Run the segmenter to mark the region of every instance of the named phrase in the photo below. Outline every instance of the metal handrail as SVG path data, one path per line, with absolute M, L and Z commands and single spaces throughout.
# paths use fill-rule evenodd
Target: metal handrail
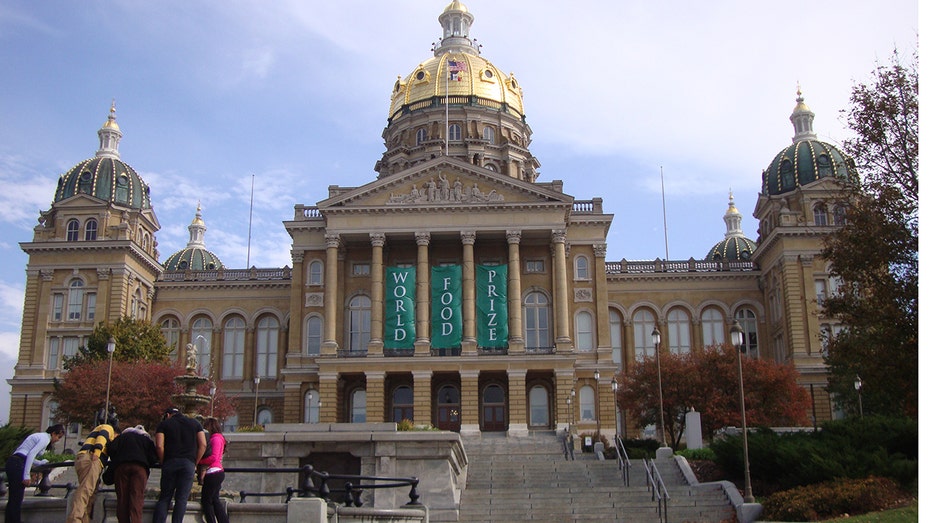
M 650 489 L 653 501 L 657 501 L 657 513 L 660 522 L 668 522 L 668 502 L 669 496 L 668 492 L 657 467 L 656 468 L 655 460 L 643 458 L 643 462 L 645 467 L 647 481 L 647 485 Z
M 622 439 L 619 435 L 615 435 L 616 458 L 618 462 L 618 467 L 621 472 L 625 488 L 630 486 L 630 475 L 631 463 L 626 448 L 623 443 Z

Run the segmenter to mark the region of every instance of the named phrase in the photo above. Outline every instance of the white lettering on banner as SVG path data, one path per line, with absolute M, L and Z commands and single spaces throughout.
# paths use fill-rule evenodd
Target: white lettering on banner
M 496 319 L 497 313 L 493 312 L 490 312 L 488 316 L 488 321 L 487 325 L 490 327 L 496 327 L 497 323 Z
M 405 296 L 406 296 L 406 287 L 399 285 L 395 287 L 394 286 L 393 293 L 394 297 L 397 298 L 401 298 Z
M 408 274 L 407 272 L 397 272 L 393 273 L 393 275 L 396 284 L 397 283 L 404 283 L 406 282 L 406 278 Z
M 443 336 L 447 336 L 451 334 L 452 332 L 452 324 L 450 323 L 442 323 L 442 334 Z
M 443 279 L 443 289 L 448 292 L 451 281 L 451 278 L 447 277 Z
M 395 300 L 396 305 L 395 310 L 395 312 L 406 312 L 406 308 L 404 306 L 404 301 L 402 300 Z
M 397 328 L 396 330 L 395 328 L 395 333 L 394 340 L 397 341 L 402 341 L 406 339 L 406 335 L 407 333 L 405 329 Z

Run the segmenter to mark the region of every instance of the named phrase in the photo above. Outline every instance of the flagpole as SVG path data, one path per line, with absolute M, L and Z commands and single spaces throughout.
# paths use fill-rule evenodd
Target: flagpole
M 447 66 L 447 70 L 445 86 L 445 120 L 444 141 L 445 155 L 448 156 L 449 123 L 449 100 L 448 98 L 449 82 L 451 74 L 449 60 L 446 60 Z
M 664 230 L 665 252 L 665 261 L 669 261 L 668 236 L 667 220 L 666 211 L 665 193 L 664 184 L 663 168 L 664 167 L 660 166 L 661 172 L 661 184 L 662 202 L 663 214 Z
M 247 262 L 246 267 L 249 268 L 250 267 L 251 247 L 251 238 L 252 220 L 253 212 L 254 190 L 254 173 L 252 176 L 252 186 L 250 196 L 250 203 L 249 224 L 248 229 L 247 252 Z

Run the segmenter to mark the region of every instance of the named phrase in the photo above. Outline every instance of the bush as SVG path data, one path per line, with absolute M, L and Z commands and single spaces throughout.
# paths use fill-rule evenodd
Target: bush
M 266 428 L 262 425 L 245 425 L 239 426 L 236 430 L 236 432 L 264 432 Z
M 710 448 L 700 448 L 698 449 L 685 449 L 677 451 L 676 454 L 682 456 L 690 461 L 700 460 L 715 461 L 715 452 Z
M 623 439 L 623 443 L 628 455 L 629 459 L 634 460 L 648 459 L 655 457 L 656 450 L 660 447 L 660 443 L 653 439 Z
M 817 521 L 823 519 L 859 514 L 886 509 L 895 505 L 906 496 L 893 481 L 887 478 L 870 477 L 865 479 L 840 479 L 814 485 L 796 488 L 776 493 L 764 500 L 763 504 L 765 517 L 770 520 L 787 521 Z
M 26 437 L 30 435 L 33 431 L 28 428 L 7 424 L 0 427 L 0 459 L 4 463 L 22 442 Z

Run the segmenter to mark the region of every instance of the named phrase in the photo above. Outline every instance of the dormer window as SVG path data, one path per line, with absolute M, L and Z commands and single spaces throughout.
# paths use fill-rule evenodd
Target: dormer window
M 450 141 L 462 141 L 462 132 L 460 124 L 449 124 L 449 134 L 448 136 Z
M 78 189 L 78 193 L 83 193 L 90 194 L 92 190 L 93 177 L 90 171 L 85 171 L 81 173 L 79 180 Z
M 417 130 L 416 135 L 416 145 L 420 145 L 427 140 L 427 133 L 426 129 L 422 128 Z
M 66 241 L 78 241 L 79 237 L 79 230 L 80 226 L 77 219 L 72 219 L 67 222 L 66 229 Z
M 85 241 L 93 241 L 97 239 L 98 223 L 96 219 L 90 218 L 92 219 L 88 219 L 85 225 L 85 233 L 84 237 Z

